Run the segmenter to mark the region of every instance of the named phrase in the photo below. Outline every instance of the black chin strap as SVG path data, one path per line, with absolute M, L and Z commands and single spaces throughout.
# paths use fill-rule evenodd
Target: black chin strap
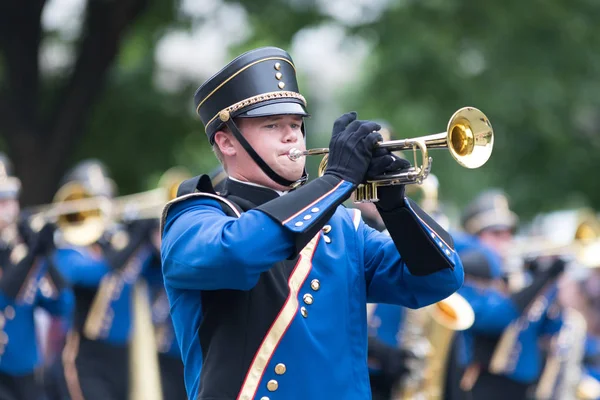
M 232 118 L 230 118 L 225 123 L 229 128 L 235 137 L 241 144 L 244 149 L 267 176 L 275 182 L 283 186 L 292 188 L 292 189 L 300 186 L 307 182 L 308 178 L 308 175 L 305 167 L 302 177 L 296 181 L 291 181 L 284 178 L 279 175 L 269 167 L 265 161 L 259 156 L 247 141 L 237 127 Z

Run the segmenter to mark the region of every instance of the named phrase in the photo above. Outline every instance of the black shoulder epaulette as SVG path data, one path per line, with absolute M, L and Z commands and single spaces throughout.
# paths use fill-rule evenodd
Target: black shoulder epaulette
M 161 236 L 164 229 L 164 224 L 169 210 L 172 205 L 192 198 L 204 197 L 219 201 L 220 202 L 226 215 L 233 217 L 239 217 L 242 211 L 239 206 L 216 193 L 212 185 L 210 177 L 207 175 L 200 175 L 184 181 L 180 184 L 177 193 L 177 197 L 166 204 L 163 209 L 160 226 Z

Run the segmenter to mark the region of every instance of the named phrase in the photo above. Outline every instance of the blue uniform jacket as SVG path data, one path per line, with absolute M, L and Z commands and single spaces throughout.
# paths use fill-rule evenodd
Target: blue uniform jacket
M 301 189 L 306 201 L 294 209 L 296 200 L 291 194 L 282 196 L 281 219 L 269 204 L 276 204 L 277 199 L 243 213 L 237 218 L 231 214 L 232 206 L 213 195 L 191 195 L 168 206 L 164 214 L 162 251 L 163 271 L 175 329 L 185 367 L 185 382 L 189 397 L 195 399 L 317 399 L 369 399 L 370 395 L 367 361 L 367 336 L 366 303 L 390 303 L 416 308 L 432 304 L 454 293 L 463 283 L 463 270 L 458 256 L 422 219 L 419 223 L 432 243 L 429 251 L 444 257 L 453 266 L 422 276 L 413 275 L 390 237 L 364 225 L 358 210 L 349 210 L 338 205 L 348 196 L 353 187 L 342 180 L 323 188 L 309 184 Z M 317 229 L 295 259 L 299 237 L 325 216 L 326 225 Z M 247 322 L 231 329 L 236 333 L 218 342 L 232 323 Z M 252 313 L 253 306 L 257 306 L 262 312 Z M 219 358 L 212 358 L 213 352 L 221 352 Z M 215 314 L 219 314 L 219 323 L 214 322 Z M 217 340 L 219 347 L 211 346 Z
M 115 269 L 111 267 L 105 258 L 94 255 L 88 247 L 67 247 L 58 249 L 54 255 L 54 261 L 63 275 L 73 286 L 76 299 L 76 308 L 74 320 L 74 329 L 79 330 L 89 339 L 105 341 L 112 344 L 123 345 L 127 343 L 130 337 L 133 318 L 133 287 L 138 277 L 147 265 L 150 253 L 149 249 L 143 249 L 122 269 Z
M 457 333 L 457 341 L 459 348 L 459 363 L 464 366 L 474 363 L 484 363 L 483 367 L 517 381 L 527 383 L 533 382 L 539 377 L 544 360 L 540 339 L 547 335 L 552 335 L 558 332 L 562 325 L 560 315 L 556 310 L 555 302 L 557 294 L 556 285 L 548 286 L 525 312 L 521 313 L 509 294 L 492 285 L 482 284 L 476 280 L 472 281 L 469 277 L 469 266 L 465 260 L 466 281 L 459 292 L 471 305 L 475 314 L 475 319 L 471 329 Z M 475 251 L 484 256 L 489 270 L 489 281 L 499 280 L 501 276 L 501 260 L 495 253 L 474 238 L 460 235 L 454 235 L 457 250 L 461 255 Z
M 48 274 L 48 262 L 42 259 L 31 271 L 27 280 L 23 282 L 23 290 L 18 292 L 27 295 L 14 298 L 0 291 L 0 372 L 14 376 L 20 376 L 33 373 L 42 363 L 42 359 L 39 348 L 34 316 L 34 312 L 37 307 L 42 307 L 52 315 L 69 318 L 73 308 L 74 301 L 73 294 L 70 288 L 56 284 L 52 278 L 53 274 Z

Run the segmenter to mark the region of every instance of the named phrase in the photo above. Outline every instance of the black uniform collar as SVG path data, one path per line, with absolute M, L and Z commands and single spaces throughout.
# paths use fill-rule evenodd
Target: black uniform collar
M 238 181 L 228 178 L 225 184 L 224 197 L 234 197 L 232 200 L 240 205 L 244 211 L 258 206 L 275 199 L 280 196 L 275 190 Z M 245 202 L 239 202 L 238 198 L 252 204 L 242 204 Z

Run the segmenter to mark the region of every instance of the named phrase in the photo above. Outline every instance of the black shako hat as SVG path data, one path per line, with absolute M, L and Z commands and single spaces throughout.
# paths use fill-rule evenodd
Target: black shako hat
M 205 130 L 211 144 L 214 144 L 214 135 L 229 118 L 246 117 L 255 117 L 290 114 L 308 116 L 306 109 L 306 100 L 299 92 L 296 76 L 296 70 L 291 56 L 284 50 L 274 47 L 264 47 L 249 51 L 237 57 L 198 88 L 194 96 L 196 110 L 205 126 Z
M 462 224 L 465 231 L 471 234 L 476 235 L 487 229 L 506 229 L 514 231 L 518 223 L 518 217 L 509 207 L 509 201 L 507 196 L 502 190 L 496 189 L 491 189 L 481 193 L 466 207 L 462 217 Z
M 297 187 L 307 181 L 306 170 L 299 181 L 290 181 L 276 174 L 253 149 L 234 123 L 234 118 L 248 118 L 275 115 L 299 115 L 303 117 L 309 116 L 306 110 L 306 100 L 299 92 L 293 60 L 287 52 L 275 47 L 263 47 L 246 52 L 233 60 L 196 90 L 194 97 L 196 109 L 204 125 L 209 141 L 213 146 L 215 133 L 226 125 L 258 166 L 274 181 L 286 187 Z

